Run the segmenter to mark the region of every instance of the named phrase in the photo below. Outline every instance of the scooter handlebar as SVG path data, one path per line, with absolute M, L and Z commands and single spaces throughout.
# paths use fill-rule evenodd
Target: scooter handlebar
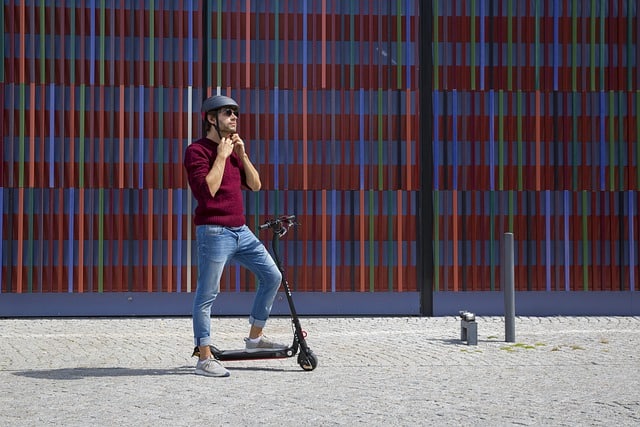
M 263 224 L 259 226 L 259 230 L 263 230 L 267 228 L 280 228 L 281 224 L 286 224 L 287 226 L 294 225 L 296 216 L 294 215 L 285 215 L 287 216 L 282 216 L 278 218 L 269 220 Z

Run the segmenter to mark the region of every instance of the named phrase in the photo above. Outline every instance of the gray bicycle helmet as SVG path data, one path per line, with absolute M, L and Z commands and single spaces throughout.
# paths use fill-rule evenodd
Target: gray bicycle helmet
M 205 134 L 207 131 L 209 126 L 213 126 L 217 133 L 220 138 L 222 138 L 218 124 L 209 124 L 206 119 L 207 112 L 219 110 L 219 109 L 225 107 L 235 107 L 239 109 L 239 106 L 235 100 L 229 97 L 221 95 L 214 95 L 204 100 L 201 109 L 202 118 L 205 125 Z
M 239 109 L 239 106 L 235 100 L 229 97 L 221 95 L 214 95 L 204 100 L 202 105 L 201 112 L 204 114 L 210 111 L 219 109 L 223 107 L 233 106 Z

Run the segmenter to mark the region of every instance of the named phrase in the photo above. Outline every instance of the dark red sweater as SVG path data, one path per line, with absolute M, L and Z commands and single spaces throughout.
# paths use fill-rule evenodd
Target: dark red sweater
M 194 222 L 196 226 L 205 224 L 232 227 L 237 227 L 245 224 L 244 208 L 242 192 L 242 187 L 246 187 L 246 178 L 242 163 L 235 153 L 227 158 L 221 185 L 215 196 L 212 197 L 205 179 L 211 168 L 217 155 L 217 143 L 206 138 L 202 138 L 188 146 L 185 152 L 184 164 L 188 177 L 189 185 L 198 203 L 195 211 Z

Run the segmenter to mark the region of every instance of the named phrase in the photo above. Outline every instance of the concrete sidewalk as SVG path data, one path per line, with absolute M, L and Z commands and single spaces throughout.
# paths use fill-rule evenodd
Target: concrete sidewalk
M 460 341 L 460 320 L 454 316 L 430 318 L 410 317 L 356 318 L 301 318 L 302 326 L 308 333 L 308 343 L 318 357 L 319 365 L 313 372 L 304 372 L 295 359 L 225 362 L 232 375 L 228 378 L 208 378 L 194 375 L 190 318 L 160 318 L 0 319 L 0 426 L 81 425 L 192 426 L 202 423 L 215 426 L 450 425 L 640 425 L 640 317 L 516 317 L 516 343 L 504 343 L 504 320 L 499 317 L 478 317 L 478 346 L 469 346 Z M 212 318 L 213 333 L 220 348 L 240 348 L 248 327 L 245 318 Z M 290 340 L 292 335 L 289 318 L 274 317 L 265 332 L 278 341 Z

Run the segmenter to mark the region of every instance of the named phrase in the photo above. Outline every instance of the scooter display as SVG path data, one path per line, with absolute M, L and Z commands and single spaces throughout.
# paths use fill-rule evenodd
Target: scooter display
M 211 352 L 215 358 L 221 361 L 232 361 L 266 359 L 280 359 L 293 357 L 297 355 L 297 362 L 304 371 L 312 371 L 317 367 L 318 361 L 317 357 L 306 343 L 306 333 L 302 328 L 294 304 L 290 286 L 286 278 L 279 253 L 280 240 L 289 230 L 291 226 L 297 225 L 295 214 L 272 219 L 259 226 L 259 230 L 271 229 L 273 233 L 271 244 L 275 261 L 282 275 L 282 283 L 287 299 L 290 310 L 293 333 L 293 341 L 290 347 L 276 350 L 264 350 L 249 352 L 243 349 L 235 350 L 222 350 L 210 344 Z M 195 346 L 192 356 L 199 356 L 199 348 Z

